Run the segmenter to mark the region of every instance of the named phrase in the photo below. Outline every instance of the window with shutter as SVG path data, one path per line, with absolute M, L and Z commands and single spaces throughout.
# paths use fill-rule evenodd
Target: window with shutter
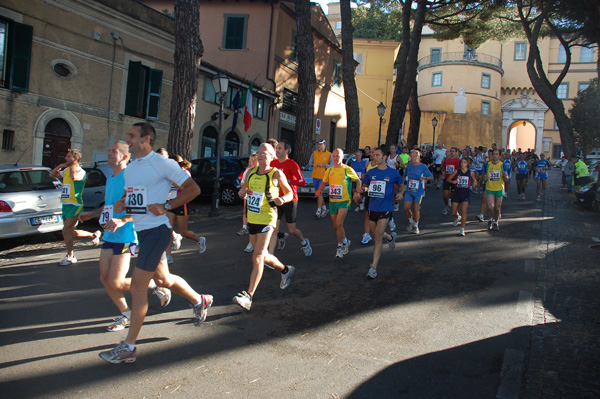
M 20 92 L 27 92 L 30 72 L 30 65 L 32 45 L 33 27 L 0 17 L 0 87 Z
M 162 81 L 162 70 L 153 69 L 143 65 L 141 61 L 130 61 L 129 64 L 124 114 L 131 116 L 151 120 L 159 120 L 160 101 Z

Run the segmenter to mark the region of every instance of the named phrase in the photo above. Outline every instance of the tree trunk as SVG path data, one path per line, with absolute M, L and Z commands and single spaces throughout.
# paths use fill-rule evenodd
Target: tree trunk
M 542 100 L 549 108 L 553 114 L 560 133 L 561 142 L 563 151 L 568 158 L 574 156 L 576 152 L 574 134 L 571 121 L 565 112 L 563 101 L 557 97 L 556 91 L 562 80 L 566 74 L 571 64 L 571 56 L 569 47 L 564 45 L 567 57 L 562 71 L 553 83 L 550 82 L 544 70 L 543 64 L 538 45 L 538 40 L 540 36 L 540 31 L 548 15 L 550 7 L 538 9 L 539 13 L 536 20 L 532 21 L 527 18 L 523 11 L 522 1 L 518 1 L 519 16 L 529 44 L 529 52 L 526 67 L 531 82 L 537 93 Z M 563 38 L 559 34 L 558 39 L 563 43 L 565 43 Z
M 408 134 L 406 134 L 404 139 L 406 140 L 407 146 L 411 149 L 415 144 L 419 145 L 419 135 L 420 127 L 421 111 L 418 103 L 417 82 L 415 79 L 409 100 L 410 124 L 409 126 Z
M 178 154 L 185 159 L 191 159 L 191 146 L 193 135 L 193 128 L 195 119 L 198 81 L 198 69 L 204 49 L 200 36 L 199 0 L 175 0 L 174 8 L 175 16 L 175 42 L 173 87 L 170 117 L 170 127 L 167 150 L 171 154 Z
M 316 87 L 315 62 L 315 57 L 311 18 L 311 5 L 310 0 L 297 0 L 295 3 L 298 57 L 298 98 L 296 122 L 294 140 L 294 159 L 298 164 L 303 165 L 307 164 L 314 148 L 313 137 L 314 106 Z
M 401 48 L 396 60 L 395 65 L 397 72 L 397 76 L 392 99 L 392 105 L 386 140 L 386 144 L 388 147 L 393 144 L 397 145 L 398 133 L 404 119 L 408 102 L 417 73 L 418 59 L 418 53 L 421 39 L 421 35 L 428 3 L 427 1 L 418 1 L 415 13 L 415 19 L 411 30 L 411 14 L 412 0 L 405 0 L 402 13 L 402 43 Z
M 344 89 L 346 112 L 347 126 L 346 141 L 345 145 L 347 153 L 352 154 L 359 148 L 360 130 L 359 105 L 355 77 L 355 62 L 353 56 L 353 35 L 354 29 L 352 25 L 352 18 L 350 0 L 341 0 L 340 5 L 342 24 L 342 74 Z

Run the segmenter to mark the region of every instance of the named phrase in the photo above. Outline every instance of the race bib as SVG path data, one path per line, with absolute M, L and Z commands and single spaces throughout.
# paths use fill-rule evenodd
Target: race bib
M 357 175 L 360 180 L 362 176 L 362 172 L 356 172 Z
M 61 199 L 68 199 L 70 198 L 71 190 L 71 185 L 69 184 L 63 184 L 62 187 L 61 195 Z
M 544 174 L 545 172 L 545 167 L 543 166 L 539 167 L 538 168 L 538 173 L 540 174 Z
M 446 174 L 452 174 L 455 170 L 455 166 L 453 165 L 446 165 Z
M 369 189 L 368 193 L 369 197 L 380 198 L 384 198 L 385 194 L 386 185 L 386 181 L 371 181 L 369 187 Z
M 99 219 L 99 224 L 102 226 L 106 225 L 113 217 L 113 213 L 114 207 L 111 205 L 105 205 Z
M 330 185 L 330 197 L 331 199 L 340 200 L 342 199 L 343 190 L 343 186 L 341 185 Z
M 249 192 L 247 198 L 246 197 L 248 211 L 256 214 L 260 214 L 261 212 L 261 207 L 263 199 L 265 194 L 262 192 Z
M 489 173 L 489 180 L 492 181 L 499 181 L 500 179 L 500 171 L 498 170 L 491 170 Z
M 146 187 L 138 186 L 133 187 L 127 187 L 127 191 L 125 200 L 126 214 L 147 214 L 147 194 Z
M 417 192 L 419 189 L 420 180 L 414 180 L 410 179 L 408 183 L 408 190 L 412 192 Z
M 458 176 L 457 179 L 457 187 L 460 188 L 467 188 L 469 187 L 469 183 L 470 177 L 468 176 Z

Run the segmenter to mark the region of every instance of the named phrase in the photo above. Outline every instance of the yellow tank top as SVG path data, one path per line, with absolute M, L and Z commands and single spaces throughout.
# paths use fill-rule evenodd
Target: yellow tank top
M 277 169 L 273 167 L 270 171 L 263 175 L 258 175 L 258 166 L 249 172 L 247 185 L 249 191 L 246 199 L 248 223 L 276 226 L 277 217 L 277 208 L 272 199 L 278 197 L 279 192 L 279 188 L 273 184 L 273 176 Z
M 67 204 L 79 206 L 83 206 L 83 202 L 81 196 L 85 185 L 86 179 L 80 180 L 75 181 L 71 174 L 71 168 L 66 168 L 64 171 L 62 188 L 61 197 L 61 201 L 63 204 Z
M 331 156 L 331 152 L 327 151 L 313 151 L 313 164 L 328 164 Z M 325 173 L 326 167 L 313 167 L 312 178 L 323 179 L 324 173 Z
M 499 161 L 496 165 L 489 161 L 486 174 L 488 179 L 486 185 L 486 189 L 492 191 L 499 191 L 504 190 L 503 167 L 503 163 Z
M 371 161 L 369 161 L 366 166 L 366 172 L 371 171 L 369 170 L 373 169 L 377 167 L 377 165 L 373 165 Z

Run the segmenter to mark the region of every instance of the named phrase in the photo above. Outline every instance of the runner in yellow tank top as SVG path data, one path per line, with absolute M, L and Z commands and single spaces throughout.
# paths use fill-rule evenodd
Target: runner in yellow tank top
M 338 244 L 336 252 L 336 257 L 341 258 L 347 253 L 351 242 L 346 238 L 343 224 L 349 208 L 351 200 L 351 191 L 352 181 L 359 181 L 358 175 L 352 168 L 342 163 L 344 152 L 339 148 L 334 151 L 332 156 L 334 165 L 326 170 L 323 181 L 317 191 L 317 195 L 321 194 L 327 183 L 329 183 L 330 193 L 329 199 L 331 219 L 336 232 Z
M 499 220 L 501 216 L 501 207 L 504 194 L 504 184 L 508 179 L 508 175 L 503 169 L 503 164 L 499 157 L 499 150 L 497 149 L 493 151 L 491 161 L 485 164 L 484 169 L 484 179 L 486 182 L 486 200 L 488 212 L 490 218 L 487 226 L 489 230 L 494 229 L 499 231 Z
M 253 297 L 262 277 L 264 264 L 281 272 L 281 278 L 280 289 L 286 289 L 290 283 L 295 270 L 293 266 L 287 266 L 283 264 L 273 255 L 268 253 L 268 245 L 277 220 L 277 211 L 276 206 L 280 206 L 293 199 L 293 193 L 284 174 L 277 169 L 270 166 L 271 162 L 276 156 L 274 148 L 269 143 L 262 143 L 258 151 L 258 167 L 249 172 L 239 192 L 239 197 L 246 200 L 248 223 L 248 230 L 253 248 L 252 263 L 252 269 L 248 291 L 242 291 L 232 300 L 247 311 L 251 309 Z M 279 197 L 279 188 L 281 188 L 284 195 Z

